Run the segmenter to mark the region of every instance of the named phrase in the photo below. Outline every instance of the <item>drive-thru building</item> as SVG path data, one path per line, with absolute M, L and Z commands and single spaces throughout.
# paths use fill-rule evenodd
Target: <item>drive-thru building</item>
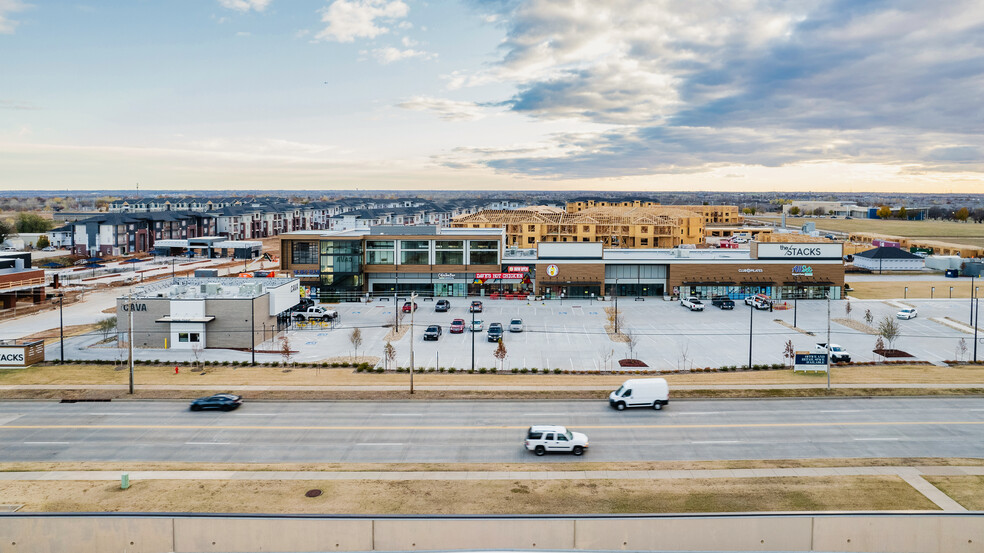
M 117 298 L 117 316 L 120 341 L 125 343 L 129 330 L 129 319 L 133 317 L 133 347 L 186 349 L 201 348 L 248 348 L 271 337 L 275 331 L 287 324 L 289 310 L 299 303 L 299 281 L 293 278 L 177 278 L 134 288 L 133 295 Z
M 311 231 L 282 235 L 281 268 L 300 280 L 306 292 L 330 301 L 416 292 L 423 296 L 460 296 L 582 298 L 609 296 L 663 297 L 684 296 L 710 297 L 724 294 L 737 299 L 761 293 L 775 299 L 841 297 L 844 281 L 843 247 L 841 243 L 751 243 L 748 249 L 686 248 L 643 249 L 612 249 L 599 242 L 541 243 L 526 249 L 506 247 L 504 229 L 416 227 L 378 227 L 340 231 Z

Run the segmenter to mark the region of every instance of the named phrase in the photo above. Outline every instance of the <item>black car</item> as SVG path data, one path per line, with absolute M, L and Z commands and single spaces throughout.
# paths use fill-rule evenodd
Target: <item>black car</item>
M 435 312 L 447 312 L 451 306 L 448 300 L 443 299 L 439 300 L 435 303 Z
M 307 308 L 315 306 L 315 301 L 310 298 L 301 298 L 299 302 L 292 310 L 295 311 L 299 311 L 306 310 Z
M 712 305 L 719 307 L 721 309 L 734 309 L 735 305 L 733 300 L 726 296 L 717 296 L 712 299 Z
M 490 342 L 496 342 L 503 338 L 503 328 L 501 323 L 491 323 L 488 328 L 487 340 Z
M 241 396 L 230 394 L 215 394 L 217 395 L 199 398 L 193 401 L 190 406 L 190 410 L 195 411 L 206 409 L 218 409 L 224 411 L 229 411 L 237 408 L 242 404 L 242 400 Z
M 472 301 L 468 312 L 475 313 L 483 313 L 483 305 L 481 301 Z
M 429 325 L 425 331 L 423 337 L 424 340 L 430 340 L 437 341 L 442 334 L 442 327 L 439 325 Z

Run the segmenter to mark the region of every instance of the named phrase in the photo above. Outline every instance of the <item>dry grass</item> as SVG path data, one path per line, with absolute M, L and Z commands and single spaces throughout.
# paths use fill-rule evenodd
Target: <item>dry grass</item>
M 953 287 L 952 298 L 969 298 L 971 288 L 969 280 L 957 279 L 950 279 L 943 281 L 851 281 L 849 274 L 846 278 L 853 291 L 846 294 L 856 299 L 900 299 L 904 297 L 909 299 L 944 298 L 950 298 L 949 287 Z M 935 293 L 932 293 L 931 287 L 935 287 Z M 907 286 L 908 292 L 904 291 Z
M 839 318 L 835 318 L 831 320 L 837 323 L 870 335 L 878 335 L 880 331 L 864 323 L 853 319 Z
M 823 219 L 793 218 L 787 217 L 787 226 L 799 228 L 806 222 L 812 222 L 816 224 L 817 229 L 827 231 L 848 232 L 867 232 L 928 240 L 933 240 L 979 246 L 984 246 L 984 231 L 979 224 L 941 221 L 912 221 L 890 220 L 856 219 Z
M 0 483 L 0 494 L 6 503 L 23 504 L 23 511 L 40 512 L 117 511 L 140 512 L 254 512 L 378 514 L 560 514 L 708 512 L 938 509 L 935 505 L 898 477 L 864 477 L 770 478 L 669 480 L 619 480 L 413 481 L 329 481 L 325 480 L 275 481 L 135 481 L 129 490 L 120 490 L 118 483 L 79 481 L 12 481 Z M 325 493 L 316 498 L 306 498 L 303 493 L 316 487 Z
M 653 461 L 619 462 L 616 468 L 611 463 L 593 462 L 564 462 L 540 464 L 520 463 L 223 463 L 167 462 L 97 461 L 79 462 L 0 462 L 0 472 L 97 471 L 257 471 L 422 472 L 448 471 L 459 472 L 506 472 L 517 471 L 532 472 L 624 470 L 685 470 L 862 467 L 980 466 L 984 466 L 984 459 L 978 458 L 820 458 L 816 459 L 683 461 Z
M 969 510 L 976 511 L 984 510 L 984 476 L 922 476 L 928 481 L 963 506 Z
M 97 330 L 97 326 L 94 322 L 93 324 L 75 325 L 68 325 L 64 327 L 64 335 L 67 337 L 82 335 Z M 36 340 L 40 339 L 51 340 L 56 340 L 60 338 L 60 328 L 54 328 L 21 337 L 20 340 Z
M 225 385 L 232 387 L 246 385 L 269 386 L 359 386 L 408 384 L 409 375 L 405 373 L 368 374 L 355 372 L 349 368 L 324 369 L 297 368 L 286 374 L 278 367 L 255 367 L 207 366 L 204 373 L 193 373 L 185 367 L 175 376 L 173 365 L 151 367 L 140 365 L 135 367 L 135 382 L 139 385 Z M 984 366 L 964 365 L 949 367 L 929 365 L 906 365 L 902 366 L 836 366 L 832 368 L 831 382 L 846 384 L 943 383 L 960 384 L 984 384 Z M 565 386 L 596 386 L 600 389 L 614 389 L 632 375 L 592 375 L 470 374 L 422 373 L 414 375 L 415 385 L 532 386 L 548 389 Z M 85 385 L 90 384 L 127 384 L 128 371 L 116 371 L 113 365 L 69 365 L 39 365 L 14 371 L 0 371 L 0 385 L 43 384 Z M 665 374 L 670 386 L 707 386 L 789 384 L 826 384 L 826 375 L 811 373 L 795 373 L 790 370 Z

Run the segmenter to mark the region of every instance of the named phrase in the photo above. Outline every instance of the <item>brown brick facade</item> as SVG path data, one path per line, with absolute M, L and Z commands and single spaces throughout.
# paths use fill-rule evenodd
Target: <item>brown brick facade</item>
M 844 287 L 844 269 L 842 264 L 795 263 L 791 262 L 774 264 L 751 261 L 749 262 L 669 264 L 668 285 L 671 290 L 676 287 L 700 283 L 706 285 L 730 285 L 787 286 L 797 282 L 804 286 L 816 285 Z M 813 276 L 794 277 L 792 271 L 793 265 L 805 265 L 812 268 Z

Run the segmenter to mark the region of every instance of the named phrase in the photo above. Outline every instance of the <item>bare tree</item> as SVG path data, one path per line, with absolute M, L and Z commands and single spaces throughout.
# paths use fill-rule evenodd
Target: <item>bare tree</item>
M 864 319 L 867 325 L 871 326 L 873 322 L 873 314 L 872 314 L 870 309 L 865 309 Z
M 901 329 L 895 318 L 887 315 L 879 324 L 878 329 L 880 336 L 884 338 L 888 343 L 889 349 L 894 349 L 893 346 L 895 340 L 899 337 Z
M 291 349 L 291 345 L 287 333 L 285 332 L 280 339 L 281 344 L 280 349 L 280 353 L 283 360 L 284 367 L 291 363 L 293 352 Z
M 882 353 L 885 350 L 885 346 L 883 338 L 879 336 L 876 341 L 874 349 L 876 354 L 882 357 Z
M 845 313 L 846 317 L 850 319 L 852 310 L 852 306 L 850 300 L 847 300 L 844 305 Z
M 396 357 L 396 350 L 394 346 L 387 340 L 383 350 L 384 356 L 386 363 L 386 368 L 389 369 L 393 363 Z
M 201 359 L 203 352 L 203 348 L 200 342 L 196 342 L 198 343 L 193 344 L 191 348 L 195 362 L 195 366 L 200 369 L 202 368 Z
M 790 338 L 785 344 L 783 356 L 786 361 L 788 367 L 792 368 L 795 357 L 795 351 L 793 343 Z
M 504 360 L 507 355 L 507 351 L 505 346 L 503 340 L 499 339 L 497 347 L 493 354 L 495 358 L 500 361 L 500 371 L 504 371 Z
M 961 338 L 958 342 L 957 347 L 957 356 L 959 361 L 962 361 L 966 355 L 968 350 L 968 347 L 965 339 Z
M 361 330 L 358 328 L 354 328 L 349 338 L 350 342 L 353 346 L 355 352 L 354 361 L 358 361 L 358 348 L 362 345 L 363 341 Z
M 614 354 L 614 349 L 609 349 L 606 353 L 603 358 L 603 363 L 606 371 L 611 371 L 610 362 Z
M 638 344 L 638 338 L 630 331 L 626 331 L 622 334 L 625 336 L 625 342 L 626 346 L 629 350 L 629 358 L 634 360 L 634 351 Z

